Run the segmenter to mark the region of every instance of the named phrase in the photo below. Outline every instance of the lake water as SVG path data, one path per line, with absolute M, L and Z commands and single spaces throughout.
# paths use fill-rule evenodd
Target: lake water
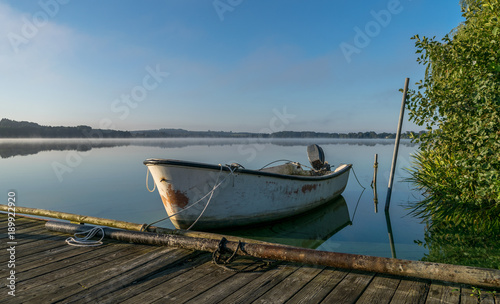
M 306 150 L 307 145 L 315 142 L 323 148 L 328 162 L 334 166 L 343 163 L 353 164 L 347 187 L 340 200 L 300 217 L 251 230 L 232 231 L 233 234 L 330 251 L 419 260 L 428 250 L 413 241 L 424 239 L 424 226 L 419 220 L 407 215 L 406 204 L 420 199 L 419 194 L 411 190 L 411 185 L 402 181 L 407 176 L 404 169 L 410 166 L 410 156 L 417 148 L 408 141 L 401 141 L 390 208 L 390 218 L 386 217 L 384 207 L 394 144 L 394 140 L 316 139 L 165 139 L 61 140 L 33 139 L 29 140 L 0 140 L 0 201 L 6 203 L 9 190 L 17 193 L 17 206 L 39 208 L 139 223 L 150 223 L 167 216 L 157 191 L 150 193 L 146 187 L 146 167 L 142 162 L 148 158 L 167 158 L 218 164 L 238 163 L 249 169 L 258 169 L 275 160 L 286 159 L 309 165 Z M 375 206 L 373 191 L 370 187 L 373 176 L 374 154 L 378 154 L 379 165 L 377 187 L 379 204 Z M 163 227 L 174 228 L 170 221 L 166 220 L 155 225 Z M 361 187 L 355 178 L 354 173 L 366 190 Z M 392 243 L 389 233 L 392 229 Z

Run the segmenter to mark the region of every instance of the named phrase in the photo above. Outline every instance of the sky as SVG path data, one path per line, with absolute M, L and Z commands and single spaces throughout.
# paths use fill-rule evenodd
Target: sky
M 424 75 L 424 67 L 417 63 L 413 36 L 417 34 L 440 39 L 463 21 L 458 0 L 275 0 L 171 0 L 131 1 L 127 0 L 87 1 L 62 0 L 15 1 L 0 0 L 0 118 L 36 122 L 42 125 L 65 126 L 89 125 L 95 128 L 126 130 L 140 130 L 166 128 L 255 132 L 302 131 L 331 132 L 396 132 L 405 78 L 410 77 L 410 90 Z M 409 122 L 406 114 L 403 130 L 418 131 L 424 129 Z

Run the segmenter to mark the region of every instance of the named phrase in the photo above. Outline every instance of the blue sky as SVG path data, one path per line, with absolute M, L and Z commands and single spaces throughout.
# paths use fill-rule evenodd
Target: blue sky
M 37 122 L 44 125 L 88 125 L 95 127 L 131 130 L 166 128 L 182 128 L 190 130 L 260 131 L 303 130 L 325 132 L 355 132 L 360 131 L 395 132 L 397 124 L 402 95 L 398 90 L 403 87 L 405 78 L 410 76 L 410 87 L 423 76 L 424 69 L 416 63 L 413 34 L 441 38 L 462 22 L 459 0 L 321 0 L 313 1 L 283 0 L 279 1 L 259 0 L 71 1 L 65 0 L 15 1 L 0 1 L 0 72 L 3 77 L 0 86 L 0 117 Z M 422 129 L 405 121 L 404 130 Z

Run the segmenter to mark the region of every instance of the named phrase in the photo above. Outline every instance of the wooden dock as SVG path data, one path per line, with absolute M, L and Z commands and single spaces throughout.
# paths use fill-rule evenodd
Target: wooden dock
M 0 303 L 61 303 L 82 302 L 105 303 L 483 303 L 500 304 L 500 294 L 457 284 L 347 270 L 282 262 L 268 264 L 264 261 L 249 257 L 238 257 L 230 266 L 241 271 L 232 271 L 219 267 L 212 262 L 212 253 L 197 251 L 126 243 L 105 239 L 104 245 L 97 247 L 73 247 L 65 243 L 66 235 L 46 230 L 43 221 L 15 216 L 15 244 L 8 244 L 7 224 L 8 216 L 2 213 L 0 217 L 2 244 L 0 259 L 3 283 L 9 282 L 10 271 L 15 269 L 15 296 L 9 295 L 9 288 L 2 284 Z M 8 267 L 12 262 L 9 247 L 15 245 L 15 268 Z

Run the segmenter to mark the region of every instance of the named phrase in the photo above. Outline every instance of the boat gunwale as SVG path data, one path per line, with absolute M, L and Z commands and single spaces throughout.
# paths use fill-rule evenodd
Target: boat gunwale
M 352 168 L 352 164 L 340 164 L 345 167 L 337 171 L 333 171 L 329 174 L 316 176 L 290 175 L 276 173 L 256 170 L 242 168 L 238 168 L 233 171 L 234 172 L 246 174 L 264 176 L 278 178 L 283 179 L 298 180 L 307 181 L 322 180 L 326 180 L 334 178 L 347 172 Z M 172 166 L 185 167 L 214 170 L 220 171 L 222 166 L 222 171 L 231 172 L 231 171 L 227 166 L 215 165 L 203 163 L 170 159 L 161 159 L 154 158 L 150 159 L 147 159 L 142 163 L 147 166 L 154 165 Z

